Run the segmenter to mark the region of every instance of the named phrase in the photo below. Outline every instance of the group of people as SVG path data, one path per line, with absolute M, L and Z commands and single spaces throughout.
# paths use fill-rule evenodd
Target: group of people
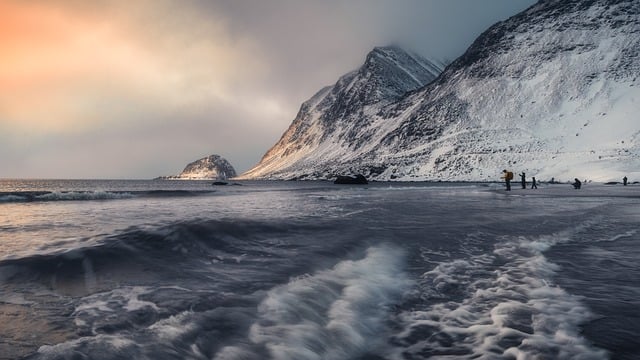
M 506 191 L 511 191 L 511 181 L 514 177 L 513 172 L 509 171 L 505 169 L 501 178 L 505 180 L 506 187 Z M 518 175 L 520 176 L 522 189 L 526 189 L 526 178 L 525 171 Z M 574 178 L 572 185 L 575 189 L 581 189 L 582 183 L 578 178 Z M 532 177 L 532 182 L 531 189 L 537 189 L 537 181 L 535 177 Z M 628 183 L 628 179 L 625 175 L 623 178 L 623 184 L 625 187 Z M 553 178 L 551 183 L 555 182 Z
M 504 171 L 503 169 L 503 175 L 502 177 L 505 181 L 506 186 L 506 190 L 509 191 L 511 190 L 511 180 L 513 180 L 514 176 L 512 172 L 505 169 Z M 526 176 L 525 171 L 518 175 L 520 176 L 522 189 L 526 189 Z M 537 182 L 535 177 L 532 177 L 532 182 L 531 189 L 537 189 Z

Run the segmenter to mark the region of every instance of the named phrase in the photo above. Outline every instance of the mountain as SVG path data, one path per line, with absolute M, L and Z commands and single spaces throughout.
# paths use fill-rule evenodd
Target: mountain
M 240 178 L 268 178 L 273 179 L 296 178 L 324 178 L 332 163 L 343 161 L 354 153 L 353 149 L 357 149 L 367 146 L 380 125 L 374 121 L 375 115 L 382 107 L 400 99 L 408 92 L 419 88 L 434 80 L 443 69 L 443 65 L 409 53 L 395 46 L 376 48 L 368 54 L 362 67 L 343 76 L 333 86 L 325 87 L 302 105 L 294 121 L 278 142 L 263 157 L 257 166 L 243 174 Z
M 337 174 L 361 173 L 374 180 L 496 180 L 504 167 L 544 179 L 568 180 L 575 177 L 601 181 L 640 177 L 640 124 L 637 120 L 640 104 L 640 2 L 632 0 L 542 0 L 521 13 L 494 25 L 479 36 L 466 52 L 452 63 L 434 80 L 413 75 L 420 68 L 429 69 L 428 62 L 409 55 L 416 66 L 407 65 L 400 49 L 374 49 L 360 70 L 343 76 L 333 87 L 323 89 L 302 106 L 298 115 L 284 135 L 243 178 L 288 179 L 330 178 Z
M 210 155 L 210 156 L 197 160 L 188 164 L 180 174 L 176 176 L 162 177 L 166 179 L 197 180 L 225 180 L 236 176 L 236 172 L 232 165 L 225 159 L 218 155 Z

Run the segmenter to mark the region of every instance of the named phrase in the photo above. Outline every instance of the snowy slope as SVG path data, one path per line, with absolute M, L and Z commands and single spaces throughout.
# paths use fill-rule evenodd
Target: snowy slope
M 242 176 L 264 178 L 329 178 L 340 173 L 362 173 L 371 178 L 382 180 L 495 180 L 504 167 L 543 179 L 567 180 L 576 177 L 599 181 L 618 180 L 625 174 L 631 179 L 640 178 L 640 27 L 640 0 L 544 0 L 517 15 L 490 28 L 475 41 L 465 54 L 449 65 L 435 81 L 394 101 L 392 94 L 381 92 L 383 101 L 365 104 L 359 109 L 350 108 L 351 117 L 345 118 L 314 105 L 332 92 L 326 88 L 304 105 L 299 115 L 280 141 L 270 150 L 256 167 Z
M 197 160 L 188 164 L 181 173 L 180 175 L 176 176 L 164 177 L 167 179 L 196 180 L 223 180 L 234 177 L 236 176 L 236 172 L 232 165 L 225 159 L 218 155 L 210 155 L 210 156 Z
M 443 65 L 406 52 L 398 47 L 377 47 L 368 54 L 362 67 L 343 76 L 333 86 L 325 87 L 302 105 L 296 118 L 278 142 L 263 157 L 258 165 L 238 178 L 273 178 L 308 177 L 317 166 L 320 172 L 311 176 L 323 178 L 322 169 L 327 162 L 333 163 L 344 154 L 353 154 L 353 150 L 367 145 L 370 137 L 377 132 L 378 123 L 372 122 L 374 116 L 383 106 L 400 99 L 409 91 L 418 89 L 436 78 L 443 69 Z

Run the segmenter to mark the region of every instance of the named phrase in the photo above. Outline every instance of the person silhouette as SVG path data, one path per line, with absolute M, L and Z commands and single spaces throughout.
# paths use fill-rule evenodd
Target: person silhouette
M 574 189 L 581 189 L 582 182 L 576 178 L 574 178 L 574 183 L 572 184 L 574 187 Z
M 526 181 L 525 172 L 522 172 L 520 175 L 521 179 L 521 183 L 522 189 L 526 189 Z
M 531 189 L 537 189 L 537 185 L 536 178 L 534 177 L 532 177 L 532 184 Z
M 513 174 L 511 171 L 507 171 L 506 169 L 504 170 L 503 171 L 503 176 L 500 178 L 503 178 L 505 181 L 506 187 L 506 191 L 510 191 L 511 189 L 510 181 L 513 179 Z
M 623 178 L 623 185 L 626 186 L 627 186 L 628 179 L 625 175 Z

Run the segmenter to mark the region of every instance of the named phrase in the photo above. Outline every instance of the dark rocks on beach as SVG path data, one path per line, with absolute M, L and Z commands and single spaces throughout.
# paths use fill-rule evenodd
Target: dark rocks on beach
M 233 186 L 243 186 L 243 184 L 235 182 L 231 183 L 230 183 L 223 181 L 216 181 L 212 183 L 212 186 L 224 186 L 228 185 Z
M 368 184 L 368 181 L 363 175 L 359 174 L 354 177 L 350 176 L 337 176 L 336 181 L 335 179 L 334 184 Z

